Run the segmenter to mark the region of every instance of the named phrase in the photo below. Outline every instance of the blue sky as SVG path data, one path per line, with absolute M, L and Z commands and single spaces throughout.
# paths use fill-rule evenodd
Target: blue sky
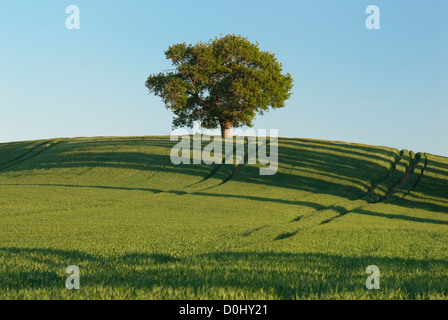
M 194 43 L 227 33 L 240 34 L 260 43 L 261 48 L 275 53 L 278 59 L 295 80 L 293 95 L 284 109 L 274 110 L 255 120 L 255 129 L 279 129 L 279 136 L 313 138 L 381 145 L 448 156 L 448 0 L 416 1 L 341 0 L 309 1 L 287 0 L 271 1 L 256 0 L 220 1 L 113 1 L 55 0 L 37 1 L 1 0 L 0 8 L 0 142 L 60 137 L 99 136 L 166 135 L 171 133 L 172 114 L 167 111 L 159 98 L 149 95 L 144 85 L 147 76 L 172 67 L 163 54 L 169 45 L 181 42 Z M 367 30 L 365 8 L 372 3 L 380 8 L 380 30 Z M 80 30 L 68 30 L 65 26 L 67 5 L 77 5 L 80 10 Z

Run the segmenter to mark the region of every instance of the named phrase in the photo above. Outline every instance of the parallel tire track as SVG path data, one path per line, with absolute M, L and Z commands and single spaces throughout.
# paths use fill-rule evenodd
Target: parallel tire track
M 404 188 L 404 190 L 399 190 L 401 189 L 396 190 L 395 194 L 391 194 L 390 198 L 387 199 L 390 201 L 397 201 L 405 197 L 412 192 L 416 188 L 422 177 L 423 176 L 427 166 L 427 158 L 426 153 L 423 153 L 422 155 L 415 164 L 413 173 L 408 178 L 403 185 L 406 187 L 407 184 L 411 184 L 407 187 L 409 188 Z M 416 178 L 415 174 L 419 174 Z
M 244 156 L 243 163 L 235 165 L 236 164 L 228 165 L 226 167 L 225 160 L 227 156 L 226 154 L 223 158 L 222 161 L 207 177 L 200 181 L 192 184 L 188 186 L 181 188 L 187 192 L 183 194 L 192 194 L 205 191 L 222 185 L 226 183 L 236 176 L 240 171 L 244 165 L 248 162 L 248 151 L 245 150 L 249 148 L 244 148 L 245 151 Z M 230 170 L 230 166 L 234 166 L 234 169 Z M 216 181 L 210 182 L 211 179 L 216 179 Z
M 0 170 L 2 170 L 10 166 L 16 164 L 14 163 L 19 163 L 23 161 L 22 159 L 36 150 L 48 143 L 52 141 L 51 140 L 47 140 L 35 146 L 34 146 L 24 153 L 4 163 L 1 163 L 0 166 Z
M 47 150 L 64 141 L 66 140 L 62 140 L 54 142 L 53 141 L 53 140 L 46 140 L 19 156 L 7 162 L 0 165 L 0 171 L 3 171 L 35 157 L 39 155 L 43 152 Z
M 407 171 L 413 172 L 415 165 L 410 157 L 406 156 L 410 154 L 405 150 L 401 150 L 400 155 L 392 166 L 387 177 L 372 186 L 370 190 L 364 195 L 354 200 L 348 200 L 336 203 L 329 206 L 312 212 L 293 221 L 301 223 L 301 228 L 306 227 L 311 227 L 328 223 L 346 214 L 369 204 L 380 202 L 385 200 L 388 195 L 392 194 L 391 190 L 396 191 L 400 186 L 405 185 L 411 175 L 407 175 L 407 179 L 403 179 Z M 283 234 L 276 238 L 276 240 L 286 239 L 296 234 L 300 229 L 296 231 Z M 400 174 L 398 167 L 406 163 L 405 171 L 401 176 L 397 176 Z M 388 187 L 389 183 L 396 181 L 392 186 Z
M 339 214 L 321 222 L 320 224 L 325 224 L 343 216 L 348 213 L 361 208 L 367 205 L 381 202 L 389 200 L 390 197 L 402 187 L 406 185 L 409 180 L 414 172 L 416 165 L 423 159 L 411 159 L 410 160 L 405 172 L 399 181 L 388 190 L 386 196 L 382 196 L 371 198 L 370 199 L 368 194 L 366 197 L 366 203 L 361 204 L 357 206 L 347 208 L 343 207 L 339 207 Z M 424 169 L 423 169 L 419 175 L 416 183 L 407 191 L 403 191 L 402 195 L 397 197 L 395 200 L 399 200 L 411 192 L 416 186 L 418 182 L 423 174 Z M 424 155 L 424 168 L 426 167 L 426 155 Z M 375 188 L 372 192 L 375 193 Z

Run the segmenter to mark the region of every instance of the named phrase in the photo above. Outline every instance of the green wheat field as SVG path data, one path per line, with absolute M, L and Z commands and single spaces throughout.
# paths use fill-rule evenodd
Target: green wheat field
M 176 144 L 168 136 L 110 137 L 57 139 L 0 144 L 0 299 L 448 299 L 448 158 L 392 148 L 319 140 L 279 138 L 278 172 L 271 176 L 259 176 L 259 165 L 173 165 L 170 160 L 170 150 Z M 77 265 L 80 271 L 80 290 L 68 290 L 65 286 L 68 265 Z M 380 289 L 368 290 L 366 267 L 374 264 L 380 269 Z

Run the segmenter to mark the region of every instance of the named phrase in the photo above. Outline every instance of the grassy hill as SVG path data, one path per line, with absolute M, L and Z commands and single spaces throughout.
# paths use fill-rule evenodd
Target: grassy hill
M 239 298 L 256 299 L 448 299 L 448 158 L 383 147 L 317 140 L 279 138 L 279 170 L 274 176 L 259 176 L 258 165 L 172 165 L 169 155 L 174 143 L 166 137 L 95 138 L 58 139 L 0 144 L 0 299 L 54 298 L 59 299 L 235 299 Z M 80 269 L 81 290 L 67 290 L 65 268 L 76 264 Z M 367 290 L 365 284 L 368 265 L 377 265 L 381 271 L 380 290 Z

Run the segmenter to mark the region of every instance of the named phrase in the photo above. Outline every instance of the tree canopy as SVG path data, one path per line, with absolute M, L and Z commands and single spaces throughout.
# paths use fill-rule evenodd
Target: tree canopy
M 273 53 L 259 50 L 259 43 L 253 44 L 248 39 L 238 35 L 227 35 L 220 38 L 211 39 L 208 43 L 200 42 L 194 45 L 183 43 L 172 45 L 165 52 L 166 58 L 171 60 L 175 68 L 165 73 L 160 73 L 149 76 L 146 82 L 146 86 L 150 92 L 162 98 L 166 107 L 174 113 L 173 128 L 180 127 L 192 127 L 195 121 L 199 121 L 202 127 L 209 129 L 216 129 L 220 125 L 223 138 L 229 132 L 231 127 L 239 127 L 244 125 L 252 127 L 255 116 L 266 112 L 271 108 L 275 109 L 285 107 L 285 102 L 291 95 L 293 80 L 290 74 L 282 74 L 282 64 L 278 62 Z

